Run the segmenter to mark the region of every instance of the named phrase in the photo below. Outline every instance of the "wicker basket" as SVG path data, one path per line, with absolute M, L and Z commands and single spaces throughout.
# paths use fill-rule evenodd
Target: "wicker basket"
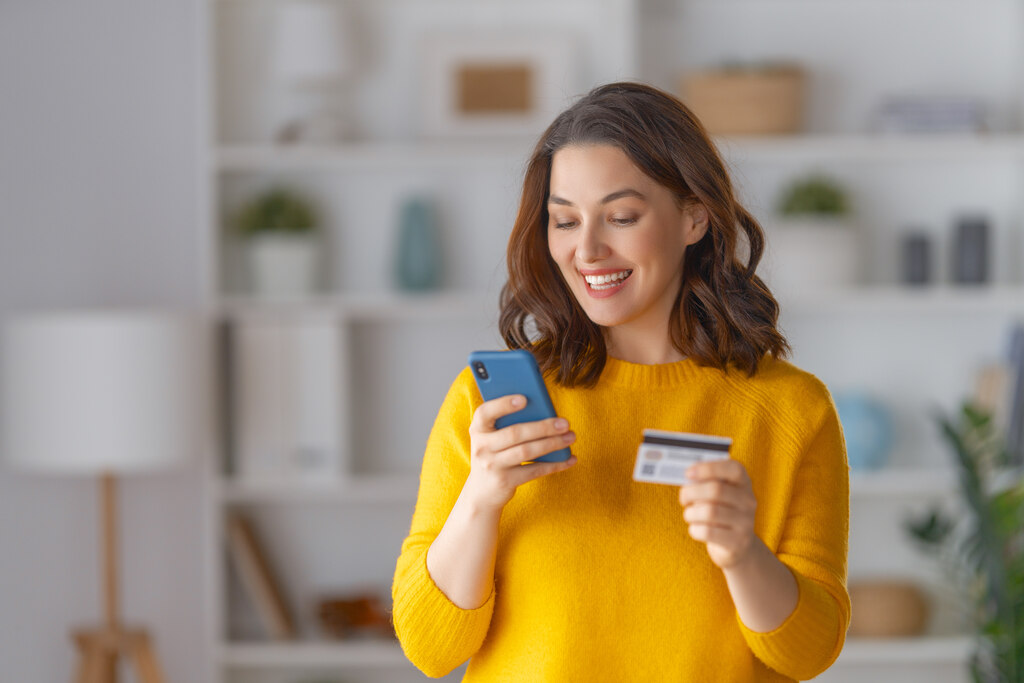
M 929 610 L 927 597 L 913 582 L 897 580 L 864 580 L 851 582 L 849 588 L 852 616 L 849 631 L 850 637 L 906 637 L 919 635 L 925 631 Z
M 690 73 L 683 77 L 681 85 L 683 100 L 693 111 L 712 135 L 754 135 L 787 134 L 800 132 L 803 126 L 804 91 L 806 78 L 803 70 L 796 65 L 743 69 L 720 69 Z

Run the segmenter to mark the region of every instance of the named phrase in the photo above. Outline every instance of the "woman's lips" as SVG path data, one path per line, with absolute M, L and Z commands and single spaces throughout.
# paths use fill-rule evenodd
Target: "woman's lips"
M 632 274 L 632 269 L 618 269 L 607 268 L 603 269 L 588 269 L 579 271 L 584 277 L 585 290 L 593 298 L 606 298 L 614 295 L 623 289 Z M 607 277 L 616 275 L 620 277 Z M 590 281 L 586 280 L 589 276 Z

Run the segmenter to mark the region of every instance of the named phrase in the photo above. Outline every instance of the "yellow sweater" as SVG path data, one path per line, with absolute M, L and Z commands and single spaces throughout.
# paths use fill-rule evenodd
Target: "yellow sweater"
M 469 471 L 469 422 L 481 399 L 468 367 L 454 380 L 428 440 L 412 527 L 398 559 L 393 588 L 393 615 L 397 633 L 407 657 L 428 676 L 440 677 L 472 657 L 464 681 L 780 681 L 811 678 L 829 667 L 842 649 L 850 615 L 846 570 L 849 504 L 848 469 L 840 426 L 828 390 L 818 379 L 788 363 L 768 357 L 755 377 L 698 366 L 689 360 L 651 367 L 610 359 L 596 387 L 568 389 L 547 381 L 557 413 L 567 418 L 578 437 L 572 448 L 579 462 L 569 470 L 521 485 L 501 516 L 493 592 L 483 606 L 469 611 L 455 606 L 433 582 L 426 567 L 426 553 L 454 505 Z M 721 571 L 710 561 L 704 545 L 688 537 L 677 487 L 632 481 L 632 470 L 644 427 L 733 437 L 731 456 L 744 464 L 757 497 L 756 533 L 797 578 L 800 598 L 794 611 L 774 632 L 758 633 L 746 629 L 737 615 Z

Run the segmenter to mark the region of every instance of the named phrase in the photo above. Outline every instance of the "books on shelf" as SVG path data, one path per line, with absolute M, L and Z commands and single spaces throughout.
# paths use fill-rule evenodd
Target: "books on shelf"
M 1011 335 L 1008 364 L 1009 370 L 1009 408 L 1006 426 L 1007 442 L 1007 448 L 1012 464 L 1024 465 L 1024 322 L 1018 322 L 1014 327 Z
M 1010 334 L 1008 354 L 1000 361 L 988 364 L 981 369 L 976 378 L 973 397 L 975 404 L 991 413 L 997 428 L 1003 436 L 1011 465 L 1024 465 L 1024 322 L 1018 322 L 1013 327 Z
M 268 633 L 276 639 L 290 639 L 295 637 L 296 633 L 295 623 L 284 599 L 282 591 L 252 526 L 248 519 L 236 513 L 229 516 L 227 524 L 229 551 L 246 593 L 253 602 Z
M 343 334 L 334 321 L 314 319 L 293 320 L 268 318 L 241 321 L 234 325 L 227 342 L 230 355 L 229 372 L 234 381 L 229 398 L 233 445 L 232 463 L 235 476 L 249 483 L 306 482 L 327 483 L 336 481 L 342 469 L 342 430 L 338 418 L 342 411 L 338 378 L 342 376 Z

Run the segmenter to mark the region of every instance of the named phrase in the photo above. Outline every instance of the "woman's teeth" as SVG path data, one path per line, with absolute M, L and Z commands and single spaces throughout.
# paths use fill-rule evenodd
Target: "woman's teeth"
M 625 270 L 616 273 L 601 275 L 585 275 L 584 279 L 591 288 L 597 290 L 603 290 L 621 286 L 622 282 L 632 273 L 632 270 Z

